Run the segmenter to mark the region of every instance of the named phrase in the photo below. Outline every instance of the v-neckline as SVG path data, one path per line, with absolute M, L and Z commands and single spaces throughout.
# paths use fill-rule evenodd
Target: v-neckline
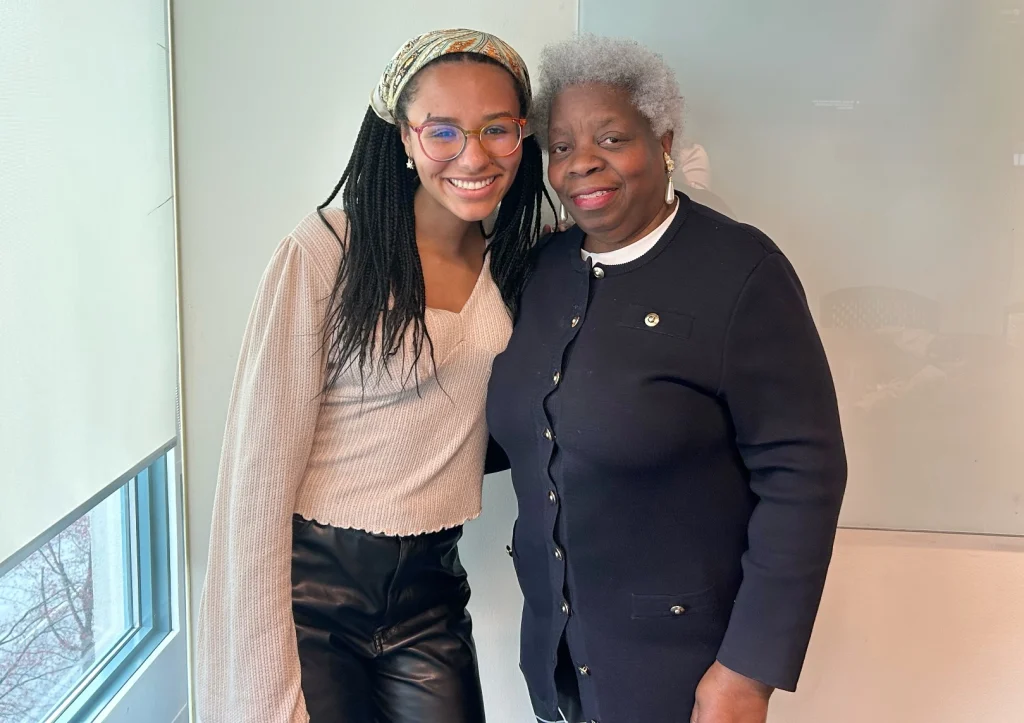
M 458 317 L 462 315 L 474 300 L 481 285 L 484 277 L 489 271 L 488 267 L 489 259 L 489 254 L 485 252 L 482 265 L 475 283 L 469 295 L 466 299 L 459 311 L 427 306 L 425 311 L 437 313 L 453 315 Z

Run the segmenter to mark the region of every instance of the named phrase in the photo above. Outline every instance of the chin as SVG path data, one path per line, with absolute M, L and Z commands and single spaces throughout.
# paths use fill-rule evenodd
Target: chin
M 497 202 L 489 203 L 475 203 L 469 204 L 465 203 L 449 204 L 449 210 L 456 216 L 466 222 L 477 222 L 482 221 L 488 218 L 494 213 L 498 206 Z
M 621 219 L 615 217 L 611 214 L 596 213 L 592 214 L 586 214 L 580 213 L 578 218 L 573 218 L 576 224 L 585 234 L 603 233 L 607 233 L 615 229 L 621 223 Z

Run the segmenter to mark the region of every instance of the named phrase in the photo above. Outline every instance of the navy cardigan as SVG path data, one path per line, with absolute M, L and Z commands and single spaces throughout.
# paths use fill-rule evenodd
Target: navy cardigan
M 781 689 L 795 689 L 822 593 L 846 481 L 846 462 L 831 374 L 800 283 L 788 260 L 765 235 L 679 195 L 680 211 L 661 240 L 641 258 L 621 266 L 594 266 L 580 258 L 583 234 L 577 227 L 550 237 L 539 252 L 507 350 L 494 361 L 486 415 L 492 435 L 508 456 L 519 505 L 511 552 L 525 600 L 521 633 L 521 666 L 539 714 L 556 718 L 554 672 L 560 641 L 566 641 L 587 719 L 604 723 L 688 720 L 697 683 L 715 659 L 739 673 Z

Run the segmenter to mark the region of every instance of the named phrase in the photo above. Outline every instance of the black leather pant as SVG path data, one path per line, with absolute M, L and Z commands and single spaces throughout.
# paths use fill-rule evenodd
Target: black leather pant
M 470 618 L 465 608 L 471 593 L 456 549 L 463 528 L 410 537 L 391 537 L 320 525 L 296 516 L 293 522 L 293 548 L 292 569 L 293 605 L 304 695 L 312 723 L 483 723 L 485 719 Z

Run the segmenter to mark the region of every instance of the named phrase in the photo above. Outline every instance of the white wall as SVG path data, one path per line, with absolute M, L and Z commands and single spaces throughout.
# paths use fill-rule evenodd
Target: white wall
M 372 89 L 385 63 L 402 42 L 418 33 L 438 27 L 473 27 L 496 33 L 515 47 L 533 67 L 543 45 L 572 33 L 576 26 L 576 0 L 527 0 L 517 3 L 463 3 L 440 5 L 412 0 L 382 3 L 319 2 L 242 2 L 238 0 L 175 0 L 174 5 L 177 135 L 184 340 L 183 420 L 186 440 L 193 618 L 196 612 L 205 572 L 216 473 L 230 387 L 246 318 L 261 274 L 276 244 L 325 197 L 341 175 Z M 474 612 L 492 721 L 508 720 L 524 695 L 514 652 L 518 635 L 516 586 L 504 547 L 510 534 L 514 508 L 507 478 L 489 481 L 484 519 L 470 526 L 461 550 L 475 586 Z
M 1017 723 L 1024 719 L 1024 559 L 1024 539 L 842 530 L 801 684 L 796 695 L 778 694 L 772 705 L 771 723 L 966 723 Z
M 540 46 L 573 31 L 577 2 L 529 0 L 518 5 L 463 4 L 453 10 L 411 2 L 359 5 L 326 2 L 253 4 L 230 0 L 177 0 L 175 4 L 180 198 L 184 316 L 184 407 L 187 444 L 193 616 L 205 572 L 211 507 L 225 411 L 238 347 L 256 283 L 274 245 L 324 196 L 340 174 L 371 88 L 383 63 L 402 40 L 430 26 L 454 24 L 488 28 L 513 43 L 534 66 Z M 1024 550 L 1000 539 L 843 531 L 800 693 L 775 698 L 771 723 L 962 723 L 969 720 L 1015 723 L 1024 709 L 1024 622 L 1018 602 L 1024 598 Z M 505 549 L 515 507 L 507 474 L 487 478 L 482 519 L 469 525 L 462 551 L 474 588 L 473 611 L 490 723 L 521 723 L 530 719 L 517 663 L 519 595 Z

